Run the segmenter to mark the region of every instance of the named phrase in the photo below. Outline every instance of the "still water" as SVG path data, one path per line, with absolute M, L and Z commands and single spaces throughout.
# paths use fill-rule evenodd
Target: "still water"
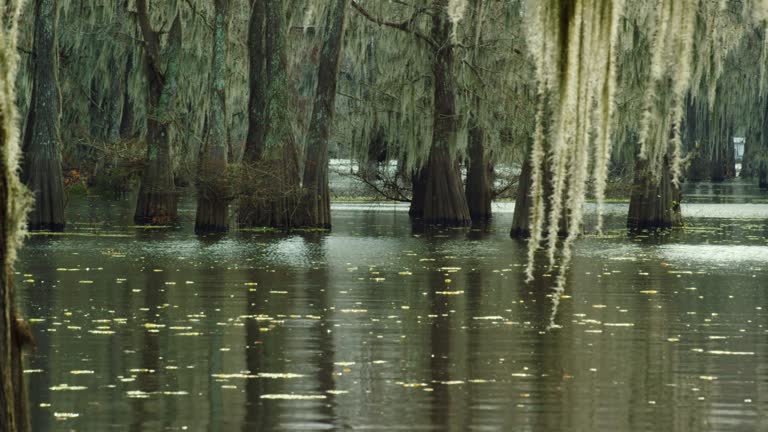
M 69 232 L 61 236 L 36 235 L 29 240 L 17 269 L 22 309 L 32 323 L 37 342 L 28 370 L 35 431 L 268 431 L 272 430 L 457 431 L 768 431 L 768 206 L 765 195 L 741 183 L 688 187 L 687 229 L 669 235 L 628 237 L 622 228 L 626 204 L 608 208 L 610 230 L 603 236 L 587 236 L 578 243 L 566 293 L 555 320 L 562 328 L 546 331 L 553 305 L 547 295 L 554 278 L 543 276 L 530 285 L 524 283 L 525 244 L 508 239 L 511 206 L 499 205 L 495 221 L 487 229 L 428 232 L 414 230 L 401 206 L 334 205 L 334 231 L 330 234 L 280 235 L 239 231 L 222 237 L 197 237 L 191 232 L 192 202 L 183 207 L 183 224 L 177 229 L 141 229 L 130 226 L 131 202 L 76 198 L 69 204 Z

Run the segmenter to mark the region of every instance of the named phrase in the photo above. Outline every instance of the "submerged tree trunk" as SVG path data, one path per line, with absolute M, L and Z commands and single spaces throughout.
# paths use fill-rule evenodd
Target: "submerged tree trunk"
M 421 219 L 424 213 L 426 188 L 426 180 L 428 177 L 428 167 L 425 166 L 415 171 L 411 176 L 412 190 L 412 197 L 409 209 L 409 214 L 412 218 Z
M 469 133 L 469 160 L 467 165 L 466 196 L 471 218 L 473 223 L 481 223 L 485 222 L 492 217 L 492 212 L 491 208 L 493 196 L 492 186 L 493 184 L 493 175 L 492 168 L 484 143 L 484 131 L 478 127 L 473 127 Z
M 510 234 L 514 238 L 526 238 L 530 236 L 530 216 L 531 208 L 533 204 L 533 200 L 531 196 L 532 176 L 532 170 L 530 158 L 526 157 L 522 167 L 518 183 L 518 188 L 513 218 L 512 228 Z
M 245 172 L 241 181 L 242 190 L 238 206 L 238 224 L 247 227 L 267 226 L 268 222 L 261 207 L 263 204 L 254 196 L 246 193 L 246 188 L 253 187 L 252 191 L 258 191 L 260 185 L 249 185 L 250 170 L 254 168 L 261 160 L 265 152 L 265 147 L 267 112 L 267 85 L 265 33 L 266 29 L 267 1 L 253 2 L 249 23 L 248 44 L 249 66 L 249 82 L 248 129 L 242 164 Z
M 30 230 L 40 230 L 63 231 L 65 225 L 64 212 L 64 194 L 61 150 L 58 133 L 59 123 L 59 94 L 56 74 L 57 68 L 57 31 L 58 11 L 57 0 L 36 0 L 35 9 L 34 51 L 35 55 L 32 97 L 25 131 L 23 148 L 24 156 L 22 178 L 24 182 L 35 195 L 35 203 L 28 222 Z
M 375 181 L 379 175 L 379 171 L 382 164 L 387 162 L 388 159 L 387 144 L 384 127 L 377 125 L 372 130 L 374 131 L 368 141 L 367 153 L 365 165 L 361 168 L 363 172 L 361 174 L 364 178 L 370 181 Z
M 303 182 L 304 194 L 297 225 L 307 227 L 331 229 L 329 180 L 328 173 L 329 164 L 328 143 L 335 110 L 335 105 L 339 65 L 343 43 L 344 28 L 347 6 L 347 0 L 336 0 L 333 9 L 328 11 L 325 39 L 319 63 L 317 87 L 309 130 Z
M 710 163 L 710 177 L 712 181 L 719 182 L 729 179 L 735 178 L 735 156 L 733 146 L 729 149 L 720 149 L 715 152 L 714 158 Z
M 699 153 L 694 156 L 691 160 L 688 168 L 686 177 L 689 181 L 693 182 L 697 182 L 707 180 L 710 178 L 710 165 L 703 155 Z
M 426 170 L 422 172 L 425 182 L 424 208 L 422 218 L 426 224 L 438 224 L 452 226 L 465 226 L 471 223 L 469 210 L 463 188 L 459 166 L 451 157 L 451 142 L 457 132 L 457 117 L 455 95 L 455 84 L 453 74 L 454 53 L 450 41 L 451 23 L 447 12 L 448 0 L 432 0 L 432 39 L 438 43 L 432 65 L 434 81 L 434 101 L 433 138 Z
M 530 158 L 526 157 L 522 167 L 518 183 L 518 188 L 510 237 L 522 239 L 530 237 L 531 232 L 531 208 L 534 202 L 531 196 L 532 178 L 532 168 Z M 545 166 L 543 174 L 543 192 L 545 197 L 544 202 L 544 209 L 545 213 L 544 224 L 544 230 L 546 233 L 548 224 L 550 212 L 551 202 L 548 197 L 552 196 L 554 188 L 553 181 L 554 175 L 549 167 Z M 562 237 L 567 235 L 566 215 L 564 214 L 560 221 L 560 226 L 558 232 Z
M 169 134 L 169 125 L 171 121 L 172 101 L 177 91 L 177 77 L 181 52 L 182 32 L 180 15 L 174 19 L 168 38 L 168 46 L 162 57 L 168 62 L 165 72 L 161 72 L 160 38 L 158 32 L 152 29 L 147 9 L 146 0 L 137 0 L 137 14 L 142 34 L 145 41 L 145 65 L 149 88 L 149 113 L 147 121 L 147 159 L 141 182 L 134 220 L 135 224 L 150 225 L 166 225 L 174 223 L 177 218 L 177 196 L 174 183 Z
M 211 98 L 208 116 L 208 135 L 199 161 L 198 196 L 195 229 L 196 233 L 213 232 L 224 232 L 228 230 L 228 199 L 226 174 L 228 165 L 228 129 L 226 125 L 226 93 L 225 86 L 229 11 L 228 0 L 215 0 L 214 38 L 212 51 Z
M 17 315 L 13 282 L 13 266 L 23 227 L 26 209 L 29 198 L 17 175 L 19 148 L 18 118 L 14 90 L 16 76 L 17 38 L 16 25 L 18 18 L 18 1 L 3 2 L 5 9 L 0 16 L 0 30 L 4 42 L 0 46 L 0 56 L 3 66 L 0 70 L 0 432 L 30 432 L 29 409 L 23 373 L 22 349 L 32 341 L 29 329 Z
M 632 187 L 628 219 L 628 226 L 629 230 L 662 229 L 682 226 L 682 216 L 680 202 L 683 197 L 679 187 L 675 185 L 672 178 L 670 156 L 666 155 L 664 160 L 663 171 L 660 179 L 656 178 L 648 169 L 646 160 L 638 159 L 636 163 L 634 183 Z
M 240 225 L 250 227 L 268 227 L 288 229 L 293 225 L 293 220 L 298 206 L 300 189 L 298 153 L 288 108 L 290 96 L 287 64 L 286 27 L 283 11 L 283 0 L 267 0 L 254 3 L 249 31 L 250 81 L 252 92 L 249 104 L 249 129 L 244 164 L 245 172 L 238 216 Z M 264 81 L 263 85 L 255 81 L 260 79 Z
M 486 132 L 482 126 L 479 118 L 482 106 L 480 95 L 474 95 L 473 100 L 473 112 L 471 118 L 471 127 L 469 132 L 467 174 L 465 192 L 472 222 L 481 224 L 487 222 L 492 216 L 492 206 L 494 179 L 493 168 L 486 145 Z M 481 45 L 483 41 L 483 11 L 484 7 L 483 0 L 474 0 L 473 17 L 470 23 L 472 30 L 473 39 L 477 45 Z M 472 63 L 477 65 L 479 54 L 479 49 L 475 47 L 472 51 Z M 485 86 L 485 82 L 479 81 L 478 86 Z

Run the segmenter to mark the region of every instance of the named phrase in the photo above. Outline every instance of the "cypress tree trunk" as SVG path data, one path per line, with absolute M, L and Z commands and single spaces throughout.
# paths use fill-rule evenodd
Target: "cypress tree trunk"
M 249 64 L 249 84 L 248 129 L 243 157 L 243 165 L 247 170 L 260 162 L 265 149 L 266 96 L 267 92 L 266 55 L 265 39 L 266 17 L 266 1 L 258 1 L 253 3 L 249 24 L 248 44 Z M 246 195 L 243 189 L 238 208 L 238 221 L 239 225 L 248 227 L 265 226 L 267 222 L 260 207 L 261 203 L 251 195 Z M 243 188 L 249 182 L 243 179 Z
M 34 51 L 35 55 L 32 97 L 24 137 L 24 160 L 22 172 L 22 179 L 35 196 L 35 205 L 29 217 L 29 230 L 40 230 L 63 231 L 65 223 L 64 216 L 64 196 L 61 149 L 58 135 L 59 121 L 59 94 L 56 74 L 57 66 L 57 0 L 36 0 L 35 9 Z
M 704 110 L 702 117 L 697 108 L 698 108 L 689 94 L 686 98 L 686 113 L 683 125 L 684 136 L 690 160 L 686 174 L 686 178 L 693 182 L 703 181 L 709 179 L 710 175 L 710 169 L 709 162 L 705 156 L 707 152 L 705 142 L 708 137 L 701 136 L 711 129 L 710 124 L 712 115 L 709 110 Z
M 18 146 L 18 142 L 7 142 L 8 127 L 16 128 L 4 114 L 0 120 L 2 127 L 0 134 L 0 216 L 0 430 L 6 432 L 29 431 L 29 425 L 27 400 L 23 377 L 22 350 L 25 343 L 29 340 L 29 331 L 21 331 L 27 327 L 17 318 L 13 280 L 13 260 L 15 253 L 17 231 L 19 227 L 16 219 L 20 217 L 18 207 L 20 188 L 16 174 L 16 167 L 6 166 L 7 157 L 11 146 Z M 4 100 L 9 95 L 1 94 Z M 9 83 L 3 82 L 3 88 Z M 9 105 L 4 103 L 4 109 Z
M 288 229 L 293 225 L 293 221 L 299 202 L 298 196 L 300 191 L 298 154 L 289 112 L 290 100 L 286 46 L 286 26 L 283 14 L 283 0 L 266 0 L 262 2 L 254 2 L 249 33 L 249 50 L 251 65 L 250 85 L 253 90 L 249 104 L 249 135 L 246 147 L 245 168 L 253 175 L 248 175 L 241 196 L 238 218 L 240 225 L 254 227 L 268 227 Z M 254 82 L 260 78 L 266 81 L 264 85 Z
M 177 218 L 177 196 L 174 183 L 170 143 L 168 131 L 171 120 L 172 102 L 176 92 L 177 80 L 181 50 L 182 32 L 180 15 L 174 19 L 168 38 L 168 46 L 162 57 L 168 61 L 165 73 L 161 72 L 160 38 L 158 33 L 152 29 L 147 9 L 146 0 L 136 0 L 137 14 L 142 34 L 145 41 L 145 68 L 149 85 L 149 115 L 147 121 L 147 161 L 143 174 L 134 219 L 135 224 L 150 225 L 165 225 L 174 223 Z
M 409 214 L 412 218 L 421 219 L 424 213 L 426 188 L 426 180 L 428 177 L 428 167 L 425 166 L 418 170 L 412 174 L 412 197 L 409 210 Z
M 432 0 L 432 28 L 431 35 L 437 46 L 432 65 L 434 81 L 434 103 L 433 140 L 426 168 L 426 173 L 422 171 L 425 181 L 424 208 L 422 218 L 426 224 L 439 224 L 451 226 L 465 226 L 470 224 L 471 220 L 465 194 L 463 188 L 459 166 L 451 157 L 450 151 L 451 139 L 455 137 L 457 120 L 453 71 L 454 53 L 450 41 L 451 23 L 447 13 L 448 0 Z
M 473 223 L 481 223 L 485 222 L 492 217 L 492 212 L 491 208 L 493 196 L 492 189 L 493 178 L 492 167 L 484 145 L 484 131 L 478 127 L 474 127 L 469 132 L 469 160 L 467 165 L 466 196 L 471 218 Z
M 647 162 L 639 158 L 636 163 L 634 183 L 632 187 L 628 219 L 628 226 L 629 230 L 662 229 L 682 226 L 682 217 L 680 203 L 682 196 L 680 189 L 674 185 L 672 179 L 669 154 L 664 158 L 663 170 L 661 179 L 656 178 L 648 171 Z
M 328 143 L 334 115 L 339 65 L 343 43 L 344 28 L 347 6 L 347 0 L 335 0 L 333 9 L 328 12 L 325 29 L 326 34 L 319 65 L 317 87 L 309 130 L 303 182 L 304 193 L 301 214 L 297 224 L 302 226 L 327 229 L 331 228 L 330 200 L 328 170 L 329 166 Z
M 208 116 L 208 134 L 199 163 L 198 196 L 195 229 L 196 233 L 211 232 L 224 232 L 228 230 L 228 195 L 226 186 L 226 174 L 228 163 L 228 135 L 226 123 L 226 100 L 225 85 L 228 27 L 228 0 L 215 0 L 214 38 L 212 52 L 211 92 L 212 96 Z
M 512 238 L 529 238 L 531 229 L 530 223 L 531 209 L 534 202 L 530 194 L 532 183 L 532 169 L 530 158 L 526 157 L 522 167 L 518 183 L 518 188 L 512 226 L 510 233 Z M 545 166 L 543 175 L 544 211 L 545 209 L 544 230 L 546 233 L 550 214 L 549 209 L 552 203 L 546 198 L 551 196 L 554 190 L 553 179 L 553 174 L 549 168 Z M 564 214 L 560 221 L 559 235 L 563 236 L 567 236 L 567 231 L 565 215 Z
M 722 135 L 718 137 L 718 141 L 716 149 L 714 153 L 713 159 L 710 163 L 710 176 L 712 180 L 718 182 L 735 177 L 735 149 L 733 144 L 732 127 L 727 127 Z
M 485 131 L 481 126 L 478 116 L 481 110 L 481 96 L 475 95 L 473 102 L 474 113 L 471 119 L 472 125 L 469 131 L 469 141 L 466 186 L 466 196 L 471 218 L 473 223 L 485 223 L 492 217 L 493 186 L 494 182 L 493 168 L 488 153 L 485 148 Z M 473 17 L 471 21 L 473 39 L 478 45 L 482 44 L 483 33 L 482 10 L 484 6 L 482 0 L 474 0 Z M 476 64 L 478 60 L 479 51 L 476 47 L 472 53 L 472 62 Z M 482 81 L 476 85 L 485 86 Z
M 266 46 L 267 98 L 266 135 L 265 142 L 267 149 L 264 155 L 270 175 L 276 182 L 277 187 L 268 193 L 268 200 L 265 207 L 270 217 L 268 226 L 289 229 L 293 224 L 293 219 L 299 203 L 300 181 L 298 151 L 291 121 L 291 94 L 289 87 L 287 53 L 287 26 L 284 14 L 284 0 L 267 0 L 267 6 L 265 48 Z
M 513 218 L 512 228 L 510 234 L 514 238 L 526 238 L 530 236 L 530 214 L 533 201 L 531 196 L 532 170 L 530 158 L 526 157 L 522 167 L 518 183 L 518 188 Z
M 379 165 L 386 162 L 388 158 L 387 149 L 387 145 L 384 128 L 381 126 L 377 126 L 372 129 L 375 130 L 368 142 L 367 157 L 365 165 L 361 174 L 366 179 L 370 181 L 375 181 L 379 173 Z
M 739 173 L 739 177 L 746 178 L 754 177 L 756 173 L 755 167 L 753 161 L 753 149 L 759 141 L 758 134 L 748 133 L 746 137 L 743 156 L 741 162 L 741 170 Z
M 248 44 L 249 68 L 249 83 L 248 128 L 243 158 L 245 162 L 256 162 L 260 159 L 264 149 L 266 98 L 266 71 L 264 38 L 266 13 L 265 2 L 259 1 L 253 3 L 249 21 Z
M 690 163 L 689 167 L 687 171 L 687 179 L 693 182 L 697 182 L 706 180 L 710 178 L 710 165 L 703 155 L 697 153 L 692 159 Z
M 125 86 L 124 82 L 127 76 L 118 66 L 117 62 L 113 62 L 110 68 L 113 76 L 110 88 L 110 94 L 105 115 L 106 119 L 105 137 L 107 142 L 114 143 L 120 139 L 120 131 L 122 116 L 122 108 L 123 104 L 122 97 L 122 91 Z
M 4 43 L 0 45 L 0 137 L 0 432 L 30 432 L 28 404 L 23 375 L 22 348 L 31 342 L 31 335 L 27 326 L 17 316 L 13 283 L 13 267 L 29 198 L 17 175 L 19 148 L 18 117 L 14 88 L 16 77 L 17 51 L 17 30 L 19 2 L 11 0 L 3 3 L 4 10 L 0 17 L 0 29 Z

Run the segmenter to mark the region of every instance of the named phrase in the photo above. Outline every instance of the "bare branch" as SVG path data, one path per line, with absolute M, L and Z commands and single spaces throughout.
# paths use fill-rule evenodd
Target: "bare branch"
M 425 11 L 422 9 L 417 9 L 410 18 L 400 23 L 387 21 L 380 18 L 375 17 L 354 0 L 351 1 L 352 6 L 364 17 L 370 21 L 382 26 L 394 28 L 411 34 L 424 41 L 434 49 L 440 48 L 437 43 L 427 36 L 415 29 L 413 24 L 420 14 Z

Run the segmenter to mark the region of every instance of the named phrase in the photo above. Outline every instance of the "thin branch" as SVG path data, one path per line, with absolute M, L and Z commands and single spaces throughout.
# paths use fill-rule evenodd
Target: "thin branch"
M 466 60 L 462 60 L 462 63 L 469 67 L 470 69 L 476 76 L 482 85 L 483 87 L 487 87 L 487 85 L 481 74 L 477 68 L 472 64 Z
M 440 48 L 437 43 L 427 36 L 415 29 L 413 25 L 419 14 L 423 13 L 423 9 L 417 9 L 414 13 L 411 18 L 399 23 L 395 22 L 385 21 L 383 19 L 375 17 L 354 0 L 350 2 L 357 12 L 370 21 L 379 25 L 394 28 L 411 34 L 424 41 L 434 49 Z
M 370 180 L 362 173 L 348 174 L 337 171 L 337 174 L 344 176 L 351 176 L 366 186 L 375 194 L 387 200 L 392 201 L 406 203 L 411 202 L 411 199 L 406 196 L 403 192 L 403 188 L 398 185 L 396 181 L 390 181 L 385 178 L 381 178 L 384 184 L 380 188 L 374 181 Z

